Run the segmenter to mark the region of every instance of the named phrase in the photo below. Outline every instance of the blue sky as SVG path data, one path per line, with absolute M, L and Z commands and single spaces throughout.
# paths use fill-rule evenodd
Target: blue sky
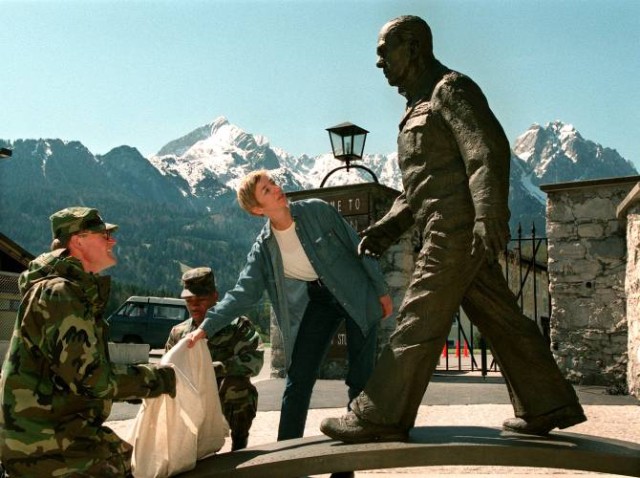
M 377 33 L 385 22 L 403 13 L 425 17 L 433 29 L 435 55 L 446 65 L 471 76 L 485 92 L 511 143 L 533 123 L 544 124 L 557 119 L 572 124 L 587 138 L 616 150 L 640 168 L 640 1 L 636 0 L 287 0 L 138 1 L 134 0 L 16 1 L 0 0 L 0 68 L 0 138 L 12 140 L 23 138 L 57 138 L 82 141 L 93 153 L 102 154 L 122 144 L 138 147 L 143 155 L 153 154 L 166 143 L 222 115 L 249 133 L 265 135 L 273 145 L 295 154 L 319 155 L 331 151 L 325 128 L 348 120 L 369 130 L 365 152 L 386 153 L 394 151 L 397 125 L 405 103 L 375 66 Z

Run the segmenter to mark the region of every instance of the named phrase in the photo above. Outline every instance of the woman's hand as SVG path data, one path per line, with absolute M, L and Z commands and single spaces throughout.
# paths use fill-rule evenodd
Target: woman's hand
M 191 348 L 195 345 L 197 341 L 201 339 L 205 339 L 207 337 L 206 332 L 202 329 L 196 329 L 196 330 L 187 334 L 186 338 L 188 342 L 187 347 Z
M 383 317 L 381 318 L 385 319 L 391 315 L 393 310 L 393 305 L 391 297 L 389 294 L 382 296 L 379 299 L 383 312 Z

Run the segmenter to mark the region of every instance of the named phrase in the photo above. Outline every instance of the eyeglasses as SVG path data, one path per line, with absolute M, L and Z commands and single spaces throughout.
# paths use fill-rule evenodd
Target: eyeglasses
M 108 230 L 103 230 L 105 231 L 90 231 L 78 234 L 77 235 L 81 237 L 82 237 L 93 234 L 98 234 L 102 235 L 103 238 L 108 241 L 112 239 L 113 237 L 112 232 Z

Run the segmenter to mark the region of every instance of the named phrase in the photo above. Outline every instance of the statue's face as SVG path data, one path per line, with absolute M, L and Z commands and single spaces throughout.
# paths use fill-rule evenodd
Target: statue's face
M 412 72 L 411 61 L 411 54 L 408 42 L 403 42 L 399 35 L 389 32 L 390 27 L 393 24 L 388 23 L 381 30 L 378 38 L 377 51 L 378 58 L 376 64 L 377 67 L 382 69 L 385 76 L 391 86 L 401 87 L 405 85 Z

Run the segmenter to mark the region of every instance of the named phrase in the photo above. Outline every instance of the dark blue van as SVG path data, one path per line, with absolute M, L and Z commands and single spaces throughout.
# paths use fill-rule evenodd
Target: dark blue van
M 110 342 L 127 343 L 149 344 L 151 349 L 164 347 L 172 327 L 186 320 L 189 316 L 184 299 L 153 297 L 132 296 L 113 314 L 108 318 Z

